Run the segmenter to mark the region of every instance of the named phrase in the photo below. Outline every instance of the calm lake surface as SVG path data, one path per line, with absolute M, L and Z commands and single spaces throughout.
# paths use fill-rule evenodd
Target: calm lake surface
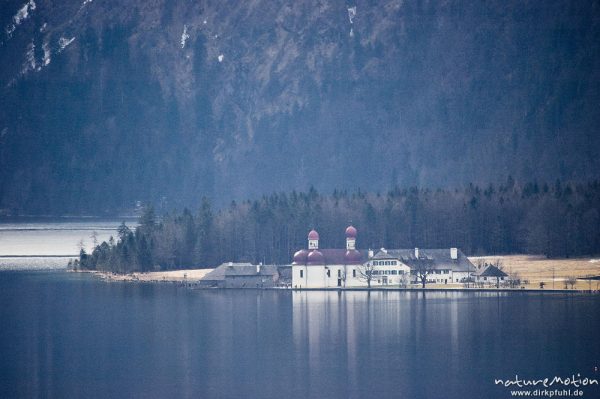
M 77 254 L 80 239 L 90 250 L 93 230 L 101 241 L 115 234 L 120 221 L 63 220 L 59 221 L 0 222 L 0 398 L 40 397 L 61 398 L 394 398 L 509 398 L 511 390 L 494 385 L 494 378 L 514 379 L 515 374 L 528 379 L 577 375 L 600 380 L 600 299 L 599 295 L 407 292 L 306 292 L 238 290 L 192 290 L 169 284 L 104 283 L 90 275 L 64 272 L 70 254 Z M 599 387 L 583 388 L 585 398 L 600 397 Z
M 600 361 L 600 297 L 587 295 L 543 294 L 376 292 L 309 292 L 234 290 L 191 290 L 169 284 L 106 283 L 84 274 L 61 272 L 7 272 L 0 272 L 0 397 L 74 397 L 305 398 L 508 398 L 509 390 L 494 385 L 494 378 L 510 379 L 517 375 L 530 379 L 577 374 L 600 379 L 596 369 Z M 600 389 L 586 387 L 584 397 L 599 397 Z

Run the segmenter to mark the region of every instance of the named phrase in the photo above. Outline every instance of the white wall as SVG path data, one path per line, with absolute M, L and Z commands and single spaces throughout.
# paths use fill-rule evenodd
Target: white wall
M 359 270 L 363 265 L 332 265 L 328 266 L 318 265 L 292 265 L 292 288 L 321 288 L 368 287 L 366 279 L 362 278 Z M 388 271 L 395 270 L 397 274 L 387 274 L 387 284 L 384 284 L 384 275 L 376 274 L 372 276 L 371 286 L 399 286 L 403 280 L 408 281 L 410 269 L 405 264 L 400 264 L 396 266 L 376 266 L 373 270 L 380 271 Z M 302 277 L 300 277 L 300 271 L 302 271 Z M 327 273 L 329 270 L 329 277 Z
M 491 284 L 496 285 L 497 283 L 497 278 L 495 277 L 487 277 L 487 279 L 484 277 L 479 276 L 475 276 L 475 281 L 478 282 L 486 284 Z M 501 284 L 509 280 L 508 277 L 500 277 L 499 279 L 499 283 Z
M 447 273 L 439 273 L 441 274 L 434 273 L 427 275 L 427 282 L 431 284 L 463 284 L 464 280 L 468 278 L 470 274 L 469 272 L 456 272 L 451 270 Z M 411 275 L 411 282 L 420 284 L 420 279 L 415 275 Z

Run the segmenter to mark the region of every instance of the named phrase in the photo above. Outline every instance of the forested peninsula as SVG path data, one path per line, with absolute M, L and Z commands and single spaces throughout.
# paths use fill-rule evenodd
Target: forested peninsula
M 357 241 L 358 248 L 434 248 L 459 247 L 468 255 L 525 253 L 530 254 L 543 254 L 549 257 L 573 257 L 600 253 L 600 181 L 586 183 L 518 184 L 510 176 L 503 185 L 482 187 L 472 185 L 459 189 L 395 188 L 385 193 L 335 191 L 328 196 L 311 189 L 307 192 L 278 193 L 239 203 L 233 202 L 224 209 L 214 210 L 209 200 L 203 197 L 196 212 L 187 210 L 157 216 L 152 206 L 147 206 L 140 217 L 138 228 L 131 229 L 123 223 L 116 238 L 97 245 L 89 254 L 82 248 L 79 259 L 70 265 L 75 269 L 108 271 L 118 273 L 212 267 L 226 261 L 246 261 L 269 264 L 288 264 L 295 250 L 305 247 L 306 232 L 313 227 L 319 230 L 324 247 L 344 247 L 340 238 L 349 221 L 361 231 Z

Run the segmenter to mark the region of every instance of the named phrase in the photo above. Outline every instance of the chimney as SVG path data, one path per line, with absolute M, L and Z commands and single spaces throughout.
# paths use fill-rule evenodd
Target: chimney
M 419 248 L 415 248 L 414 253 L 415 258 L 417 258 L 418 260 L 419 256 Z
M 450 248 L 450 253 L 451 259 L 455 260 L 458 259 L 458 249 L 456 248 Z
M 369 259 L 373 257 L 374 255 L 374 251 L 371 249 L 369 249 L 368 252 L 368 257 Z

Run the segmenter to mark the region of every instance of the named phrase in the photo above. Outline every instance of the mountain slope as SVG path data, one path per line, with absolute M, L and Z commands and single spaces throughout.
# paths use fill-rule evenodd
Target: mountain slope
M 598 177 L 600 78 L 600 13 L 598 1 L 502 2 L 357 1 L 351 4 L 317 1 L 287 2 L 267 1 L 227 2 L 154 1 L 6 1 L 1 9 L 0 78 L 0 208 L 35 213 L 110 211 L 130 207 L 135 200 L 166 201 L 169 207 L 195 203 L 202 194 L 223 202 L 278 190 L 337 187 L 379 189 L 395 185 L 447 186 L 504 179 L 509 173 L 518 179 L 589 179 Z

